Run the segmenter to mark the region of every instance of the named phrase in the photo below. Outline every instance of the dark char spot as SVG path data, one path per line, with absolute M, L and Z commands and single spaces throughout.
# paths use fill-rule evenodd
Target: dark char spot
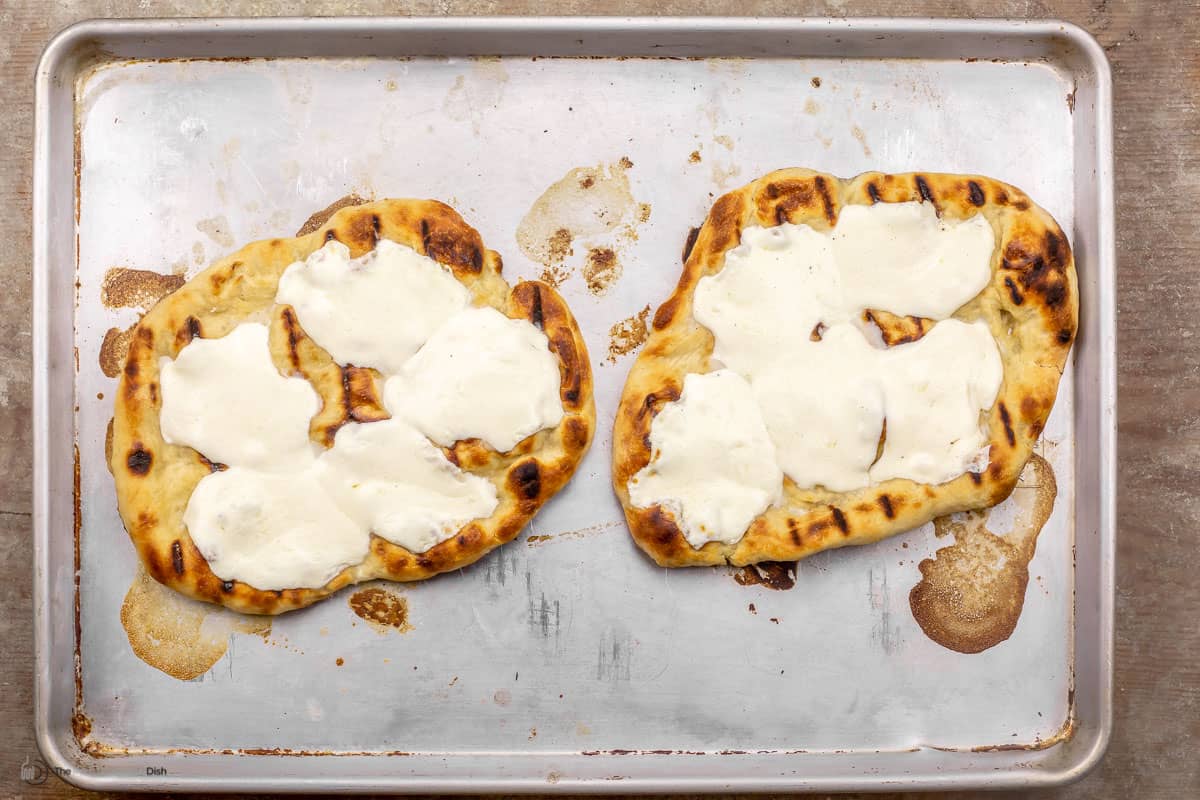
M 142 448 L 140 443 L 137 443 L 129 453 L 127 459 L 127 467 L 133 473 L 139 475 L 146 475 L 150 469 L 153 459 L 152 454 Z
M 969 181 L 968 184 L 970 202 L 977 207 L 985 205 L 986 197 L 981 187 L 974 181 Z
M 540 492 L 540 474 L 538 464 L 535 460 L 529 460 L 515 466 L 512 472 L 512 479 L 518 492 L 526 499 L 531 500 L 536 499 Z
M 698 236 L 700 229 L 701 228 L 695 227 L 690 228 L 684 244 L 682 255 L 682 262 L 686 263 L 689 258 Z
M 923 201 L 933 203 L 934 199 L 931 189 L 926 180 L 923 176 L 917 176 L 915 179 L 919 194 Z
M 1069 344 L 1072 338 L 1072 332 L 1068 329 L 1063 329 L 1058 332 L 1057 337 L 1058 342 L 1062 344 Z
M 894 519 L 895 513 L 890 497 L 886 494 L 882 494 L 876 499 L 888 519 Z
M 1023 302 L 1023 297 L 1018 290 L 1014 281 L 1009 277 L 1005 277 L 1005 284 L 1008 289 L 1012 302 L 1016 305 L 1021 305 Z
M 844 535 L 849 535 L 849 527 L 845 516 L 841 510 L 835 506 L 830 506 L 834 522 L 842 533 Z
M 183 575 L 184 569 L 184 564 L 181 543 L 179 540 L 175 540 L 172 544 L 171 550 L 172 554 L 172 561 L 173 567 L 177 575 Z
M 1000 416 L 1005 429 L 1006 436 L 1010 446 L 1015 446 L 1015 434 L 1011 425 L 1011 418 L 1005 404 L 1001 401 L 997 405 Z
M 874 182 L 869 182 L 866 187 L 867 193 L 873 205 L 874 204 L 880 202 L 881 198 L 878 188 Z

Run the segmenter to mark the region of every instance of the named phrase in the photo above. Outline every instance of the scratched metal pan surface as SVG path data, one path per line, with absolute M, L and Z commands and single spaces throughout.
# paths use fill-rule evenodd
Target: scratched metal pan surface
M 37 727 L 45 758 L 86 788 L 416 791 L 697 791 L 1049 785 L 1078 777 L 1101 757 L 1110 729 L 1114 479 L 1113 250 L 1109 72 L 1102 51 L 1083 31 L 1058 23 L 865 20 L 626 19 L 318 20 L 94 22 L 68 29 L 48 46 L 37 75 L 34 290 Z M 469 568 L 421 584 L 383 587 L 387 613 L 366 621 L 354 589 L 266 625 L 184 602 L 144 581 L 116 511 L 104 449 L 120 335 L 150 301 L 180 281 L 121 270 L 188 276 L 246 241 L 293 234 L 314 211 L 350 195 L 436 197 L 454 205 L 503 256 L 508 277 L 556 280 L 582 324 L 596 372 L 599 435 L 575 479 L 516 540 Z M 794 589 L 775 590 L 729 568 L 663 571 L 634 548 L 609 485 L 610 423 L 646 309 L 662 302 L 678 277 L 683 240 L 720 192 L 789 164 L 850 176 L 865 170 L 979 172 L 1022 186 L 1068 230 L 1078 258 L 1083 328 L 1038 452 L 1046 467 L 985 519 L 924 527 L 870 547 L 820 554 L 794 567 Z M 1025 536 L 1051 472 L 1058 492 L 1037 543 L 1016 628 L 973 655 L 913 615 L 909 593 L 923 580 L 918 564 L 953 544 Z M 562 227 L 570 247 L 546 242 Z

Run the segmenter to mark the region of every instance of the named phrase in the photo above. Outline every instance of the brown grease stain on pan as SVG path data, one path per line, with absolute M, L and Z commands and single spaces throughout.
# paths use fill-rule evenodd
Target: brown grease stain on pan
M 379 632 L 394 630 L 404 633 L 410 631 L 414 627 L 410 624 L 408 604 L 406 599 L 382 588 L 372 587 L 354 592 L 350 597 L 348 603 L 352 611 Z
M 163 274 L 151 271 L 114 267 L 107 271 L 101 284 L 101 300 L 104 306 L 111 309 L 132 307 L 148 310 L 164 297 L 175 291 L 184 284 L 185 279 L 183 275 Z
M 923 579 L 910 591 L 910 606 L 917 623 L 932 640 L 949 649 L 964 653 L 978 653 L 1008 639 L 1014 631 L 1022 610 L 1029 576 L 1028 565 L 1034 555 L 1038 536 L 1051 514 L 1057 492 L 1055 477 L 1049 463 L 1035 453 L 1023 471 L 1012 496 L 1019 509 L 1012 532 L 1005 536 L 998 536 L 986 527 L 990 512 L 986 510 L 934 519 L 936 535 L 954 534 L 955 544 L 938 550 L 933 559 L 924 559 L 919 566 Z
M 767 561 L 743 567 L 734 572 L 734 581 L 742 586 L 759 585 L 775 590 L 789 590 L 794 587 L 796 579 L 796 562 L 779 562 Z
M 586 262 L 583 268 L 583 276 L 589 292 L 594 295 L 599 296 L 604 295 L 620 277 L 622 273 L 622 267 L 614 250 L 607 247 L 597 247 L 589 249 Z
M 354 192 L 340 198 L 323 209 L 313 213 L 298 230 L 295 235 L 298 237 L 306 235 L 321 228 L 338 210 L 347 207 L 360 205 L 369 201 Z
M 265 637 L 271 632 L 271 618 L 239 614 L 191 599 L 155 581 L 139 563 L 136 576 L 126 595 L 120 611 L 121 622 L 135 655 L 149 665 L 179 680 L 192 680 L 204 674 L 224 656 L 228 648 L 229 636 L 234 633 L 256 634 Z
M 137 322 L 125 329 L 111 328 L 106 332 L 99 351 L 99 365 L 104 375 L 109 378 L 116 378 L 120 375 L 125 363 L 133 333 L 137 326 Z
M 649 335 L 648 322 L 651 307 L 647 305 L 638 313 L 612 325 L 609 332 L 609 342 L 606 363 L 615 364 L 620 357 L 632 353 L 644 344 Z

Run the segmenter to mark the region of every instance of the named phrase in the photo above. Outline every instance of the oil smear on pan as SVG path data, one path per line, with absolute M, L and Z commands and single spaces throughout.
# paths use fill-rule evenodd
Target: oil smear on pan
M 350 597 L 348 603 L 352 611 L 379 633 L 397 632 L 404 633 L 413 629 L 409 619 L 409 607 L 406 599 L 387 590 L 375 586 L 355 591 Z
M 118 377 L 124 365 L 133 333 L 138 323 L 134 323 L 125 329 L 111 328 L 106 332 L 100 347 L 99 356 L 99 365 L 104 375 L 109 378 L 114 378 Z
M 641 311 L 612 325 L 609 332 L 608 352 L 605 362 L 609 364 L 616 364 L 619 358 L 635 351 L 643 345 L 649 336 L 648 320 L 650 312 L 650 306 L 646 305 Z
M 934 520 L 937 536 L 954 535 L 954 544 L 938 550 L 934 557 L 920 562 L 921 581 L 911 590 L 909 600 L 914 618 L 928 637 L 949 649 L 964 653 L 978 653 L 1007 640 L 1014 631 L 1022 610 L 1029 577 L 1028 566 L 1035 552 L 1038 536 L 1051 514 L 1058 489 L 1050 463 L 1035 453 L 1022 473 L 1010 501 L 1016 504 L 1017 515 L 1010 533 L 1001 537 L 987 528 L 990 510 L 945 516 Z
M 517 243 L 525 256 L 542 267 L 540 279 L 556 287 L 570 278 L 576 267 L 577 249 L 583 261 L 581 266 L 587 290 L 597 296 L 606 293 L 621 276 L 620 245 L 637 240 L 637 226 L 650 219 L 650 204 L 634 202 L 628 174 L 634 165 L 626 156 L 613 163 L 573 168 L 543 191 L 520 222 L 516 233 Z
M 192 680 L 204 674 L 227 653 L 230 635 L 238 633 L 268 636 L 271 630 L 271 618 L 243 615 L 191 599 L 157 582 L 139 564 L 135 578 L 125 597 L 119 615 L 134 654 L 149 665 L 179 680 Z

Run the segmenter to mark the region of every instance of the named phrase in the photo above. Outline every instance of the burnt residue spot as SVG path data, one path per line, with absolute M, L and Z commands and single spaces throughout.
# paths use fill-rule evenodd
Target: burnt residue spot
M 682 262 L 686 263 L 690 256 L 700 231 L 699 227 L 690 228 L 686 238 L 682 253 Z
M 831 225 L 836 222 L 836 215 L 834 209 L 833 202 L 826 182 L 823 177 L 819 176 L 814 179 L 814 184 L 822 200 L 824 216 Z
M 591 175 L 586 175 L 579 180 L 579 186 L 584 189 L 588 189 L 595 185 L 595 178 Z
M 916 176 L 915 181 L 921 199 L 925 202 L 934 203 L 934 197 L 931 188 L 926 179 L 922 176 Z
M 699 150 L 693 150 L 689 155 L 688 159 L 689 163 L 700 163 L 702 159 Z
M 406 599 L 382 588 L 372 587 L 355 592 L 349 599 L 348 603 L 352 611 L 359 617 L 374 625 L 395 629 L 402 632 L 410 630 L 408 603 Z
M 850 532 L 848 522 L 843 512 L 835 506 L 831 506 L 830 509 L 835 524 L 841 532 L 844 535 L 848 536 Z
M 1005 430 L 1007 440 L 1011 446 L 1015 446 L 1015 434 L 1011 424 L 1011 418 L 1008 410 L 1003 401 L 997 402 L 997 408 Z
M 171 549 L 172 564 L 176 574 L 182 576 L 184 572 L 184 562 L 181 543 L 178 539 L 172 542 Z
M 151 467 L 153 459 L 152 454 L 143 448 L 141 443 L 135 443 L 133 447 L 128 454 L 126 463 L 129 470 L 132 474 L 143 476 L 147 474 Z
M 537 460 L 531 459 L 514 466 L 511 471 L 509 480 L 510 484 L 519 495 L 527 500 L 535 500 L 539 495 L 541 490 L 539 466 Z
M 1073 337 L 1073 332 L 1069 329 L 1061 329 L 1057 335 L 1058 342 L 1065 345 L 1070 343 Z
M 888 519 L 895 519 L 895 511 L 890 497 L 886 493 L 878 495 L 877 502 Z
M 986 197 L 984 192 L 978 183 L 974 181 L 968 181 L 968 189 L 969 199 L 972 204 L 978 207 L 983 206 L 986 202 Z
M 822 340 L 826 327 L 824 323 L 819 322 L 813 327 L 809 337 L 810 341 L 815 342 L 819 342 Z
M 336 200 L 325 208 L 312 214 L 296 232 L 297 237 L 304 236 L 318 230 L 339 210 L 346 207 L 360 205 L 368 201 L 356 194 L 352 193 Z
M 773 590 L 791 590 L 796 584 L 796 562 L 765 561 L 743 567 L 734 572 L 734 581 L 743 586 L 760 585 Z
M 607 363 L 615 364 L 619 357 L 629 354 L 644 344 L 648 336 L 648 328 L 647 323 L 651 307 L 647 304 L 640 312 L 616 323 L 610 327 Z
M 866 186 L 866 191 L 873 205 L 881 201 L 881 196 L 878 188 L 874 182 L 868 182 Z
M 820 77 L 815 76 L 811 79 L 810 83 L 813 88 L 820 88 L 822 83 Z
M 103 279 L 101 287 L 101 301 L 109 309 L 133 307 L 147 310 L 164 297 L 179 289 L 186 281 L 183 275 L 162 274 L 150 271 L 117 267 L 108 270 Z
M 224 580 L 226 581 L 222 581 L 221 587 L 223 591 L 227 593 L 233 591 L 235 585 L 235 581 Z
M 586 262 L 583 268 L 583 276 L 589 292 L 598 296 L 605 294 L 620 277 L 622 269 L 614 250 L 606 247 L 596 247 L 589 250 Z

